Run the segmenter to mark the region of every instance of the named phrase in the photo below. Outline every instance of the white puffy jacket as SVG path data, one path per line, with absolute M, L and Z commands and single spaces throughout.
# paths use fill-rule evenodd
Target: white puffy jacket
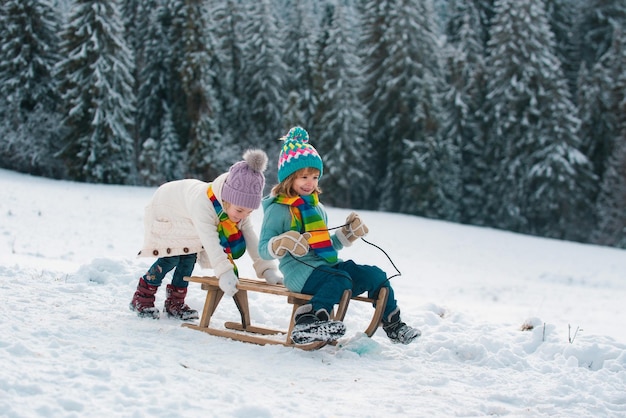
M 210 184 L 217 199 L 222 204 L 221 196 L 222 188 L 229 173 L 223 173 L 211 183 L 193 179 L 179 180 L 166 183 L 157 189 L 150 203 L 146 206 L 144 222 L 145 232 L 143 248 L 137 256 L 144 257 L 164 257 L 196 253 L 198 254 L 198 262 L 202 268 L 212 268 L 218 277 L 233 267 L 221 245 L 217 229 L 219 219 L 213 205 L 207 195 L 207 190 Z M 276 269 L 274 262 L 261 259 L 258 253 L 258 237 L 253 228 L 251 218 L 247 217 L 238 224 L 246 243 L 246 253 L 251 257 L 257 277 L 261 278 L 264 271 L 268 269 Z

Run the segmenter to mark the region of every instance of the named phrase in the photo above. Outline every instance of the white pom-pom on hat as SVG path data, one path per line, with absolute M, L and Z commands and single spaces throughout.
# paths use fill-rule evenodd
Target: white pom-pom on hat
M 248 164 L 249 168 L 255 171 L 262 173 L 267 169 L 268 163 L 268 158 L 265 152 L 261 150 L 257 149 L 249 149 L 244 152 L 243 156 L 243 160 Z

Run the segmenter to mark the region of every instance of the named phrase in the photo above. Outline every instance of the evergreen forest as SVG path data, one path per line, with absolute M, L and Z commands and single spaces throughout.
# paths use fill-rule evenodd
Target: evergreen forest
M 39 176 L 83 182 L 151 186 L 191 176 L 208 182 L 229 168 L 249 148 L 262 148 L 269 155 L 268 188 L 275 184 L 280 138 L 291 126 L 304 126 L 324 161 L 322 202 L 337 207 L 394 212 L 545 237 L 626 248 L 626 0 L 1 0 L 0 17 L 0 167 Z

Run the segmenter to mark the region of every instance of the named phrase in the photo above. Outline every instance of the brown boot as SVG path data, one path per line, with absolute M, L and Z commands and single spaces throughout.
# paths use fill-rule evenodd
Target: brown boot
M 165 302 L 164 308 L 168 315 L 169 316 L 174 317 L 178 319 L 185 320 L 198 319 L 198 312 L 192 309 L 184 303 L 187 291 L 187 287 L 176 287 L 168 283 L 166 290 L 167 298 Z
M 159 287 L 148 284 L 143 278 L 140 278 L 138 283 L 136 292 L 135 292 L 132 300 L 129 305 L 131 311 L 137 312 L 138 316 L 151 318 L 155 319 L 159 319 L 159 310 L 154 305 L 155 295 Z

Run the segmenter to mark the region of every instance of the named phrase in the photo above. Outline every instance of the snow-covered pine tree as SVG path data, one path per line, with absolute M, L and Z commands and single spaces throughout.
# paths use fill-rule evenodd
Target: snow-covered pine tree
M 615 98 L 612 92 L 612 85 L 614 77 L 607 68 L 606 64 L 613 39 L 615 28 L 626 28 L 626 3 L 622 0 L 588 0 L 580 3 L 578 21 L 575 31 L 581 64 L 579 72 L 577 93 L 580 116 L 582 120 L 581 135 L 583 143 L 582 149 L 594 165 L 594 171 L 601 181 L 606 169 L 607 160 L 611 154 L 611 140 L 615 137 L 616 127 L 615 123 L 614 102 Z
M 614 43 L 614 34 L 626 27 L 626 6 L 625 2 L 603 1 L 596 0 L 598 10 L 589 10 L 585 6 L 586 19 L 580 29 L 588 32 L 582 39 L 590 43 L 583 46 L 582 50 L 584 66 L 579 77 L 578 99 L 580 116 L 582 120 L 581 136 L 583 143 L 583 151 L 593 163 L 596 174 L 602 183 L 608 159 L 612 153 L 613 141 L 618 134 L 619 102 L 625 99 L 626 92 L 614 88 L 623 70 L 625 65 L 615 48 L 621 42 Z M 614 15 L 605 15 L 610 12 Z
M 246 134 L 245 123 L 247 117 L 242 110 L 242 98 L 245 94 L 242 89 L 242 48 L 241 31 L 243 6 L 234 0 L 209 0 L 208 9 L 211 40 L 213 46 L 210 62 L 213 91 L 220 110 L 220 116 L 217 120 L 220 133 L 219 141 L 213 137 L 211 153 L 219 158 L 213 160 L 213 168 L 220 171 L 226 171 L 231 163 L 241 158 L 240 138 Z
M 579 23 L 575 29 L 576 36 L 579 37 L 578 44 L 580 51 L 580 57 L 587 68 L 591 68 L 604 54 L 611 47 L 614 29 L 626 27 L 626 2 L 623 0 L 585 0 L 580 3 L 580 8 Z
M 269 155 L 278 155 L 279 150 L 277 138 L 284 134 L 284 113 L 287 101 L 287 95 L 283 88 L 287 75 L 287 68 L 283 61 L 282 46 L 279 37 L 280 32 L 270 0 L 259 0 L 245 5 L 245 20 L 242 24 L 243 57 L 242 64 L 242 111 L 249 115 L 242 128 L 240 139 L 243 146 L 258 146 L 258 144 L 275 144 Z
M 484 159 L 482 135 L 481 112 L 485 94 L 484 68 L 485 52 L 481 19 L 473 0 L 454 0 L 449 3 L 449 18 L 446 25 L 447 47 L 444 52 L 446 56 L 447 86 L 443 102 L 447 118 L 443 123 L 443 137 L 449 139 L 458 151 L 458 158 L 455 164 L 450 164 L 449 182 L 450 200 L 458 203 L 458 213 L 452 212 L 444 217 L 448 220 L 469 223 L 480 223 L 480 208 L 484 191 L 482 187 L 482 179 L 486 172 L 487 163 Z
M 580 40 L 576 30 L 579 15 L 582 4 L 585 0 L 544 0 L 546 5 L 546 11 L 550 27 L 555 36 L 555 54 L 559 58 L 563 72 L 567 80 L 572 97 L 575 97 L 578 75 L 580 64 L 579 44 Z
M 612 87 L 615 77 L 607 67 L 607 61 L 611 59 L 609 50 L 612 44 L 615 28 L 626 28 L 626 3 L 622 0 L 588 0 L 580 3 L 579 12 L 575 33 L 581 66 L 578 76 L 577 99 L 580 117 L 582 121 L 581 132 L 582 150 L 591 161 L 594 167 L 594 171 L 601 183 L 606 169 L 606 164 L 612 152 L 612 141 L 617 132 L 615 108 L 615 98 Z M 625 96 L 622 91 L 621 97 Z
M 613 245 L 622 248 L 626 248 L 626 98 L 626 31 L 622 28 L 616 28 L 611 48 L 607 52 L 601 62 L 603 66 L 601 72 L 609 72 L 612 76 L 610 89 L 613 105 L 610 110 L 616 128 L 609 139 L 611 144 L 607 159 L 605 163 L 600 190 L 596 205 L 596 213 L 598 224 L 592 236 L 592 242 L 605 245 Z
M 29 173 L 53 176 L 61 176 L 63 171 L 61 165 L 53 156 L 58 148 L 58 141 L 61 134 L 58 84 L 54 76 L 54 68 L 60 58 L 58 33 L 60 19 L 48 0 L 5 0 L 0 7 L 0 95 L 3 99 L 0 103 L 0 156 L 1 166 Z
M 123 38 L 123 29 L 117 0 L 76 0 L 73 4 L 72 11 L 62 33 L 62 53 L 65 58 L 58 65 L 58 75 L 62 80 L 61 91 L 66 113 L 64 124 L 69 131 L 65 136 L 61 154 L 73 179 L 89 182 L 136 184 L 136 154 L 131 130 L 134 122 L 135 98 L 133 91 L 133 57 Z
M 170 0 L 172 15 L 172 30 L 171 35 L 175 74 L 180 78 L 176 84 L 180 89 L 172 92 L 175 106 L 173 116 L 175 121 L 180 118 L 179 133 L 187 158 L 187 168 L 190 175 L 207 180 L 213 179 L 221 171 L 213 164 L 220 159 L 213 146 L 221 141 L 221 135 L 217 121 L 220 114 L 219 104 L 213 91 L 211 69 L 210 65 L 213 46 L 209 32 L 207 10 L 202 0 L 191 0 L 183 2 Z
M 139 109 L 139 91 L 143 83 L 142 74 L 146 65 L 146 61 L 152 58 L 146 55 L 146 47 L 155 40 L 149 36 L 154 32 L 155 16 L 161 5 L 161 0 L 121 0 L 121 11 L 125 32 L 124 37 L 128 46 L 131 50 L 134 58 L 133 67 L 133 92 L 137 98 L 137 109 Z M 141 113 L 137 111 L 135 114 L 135 122 L 132 128 L 132 135 L 135 142 L 135 148 L 141 153 L 142 146 L 141 125 L 145 120 L 141 118 Z M 139 171 L 144 172 L 145 170 L 141 168 L 141 162 L 139 162 Z M 142 160 L 140 155 L 138 161 Z M 143 182 L 141 175 L 140 182 Z
M 154 138 L 147 138 L 142 144 L 139 154 L 138 162 L 140 183 L 146 185 L 160 185 L 165 181 L 163 172 L 159 163 L 159 144 Z
M 284 10 L 285 24 L 278 29 L 283 31 L 282 39 L 283 47 L 283 60 L 287 68 L 287 72 L 283 88 L 290 98 L 290 102 L 285 112 L 286 115 L 292 115 L 285 118 L 284 130 L 294 126 L 303 126 L 313 138 L 317 138 L 318 126 L 314 123 L 313 118 L 317 105 L 314 90 L 314 82 L 317 72 L 317 49 L 315 42 L 318 27 L 317 23 L 317 17 L 313 15 L 313 7 L 312 3 L 296 0 L 288 0 Z
M 145 57 L 139 76 L 140 81 L 137 102 L 137 119 L 139 143 L 139 166 L 142 184 L 151 185 L 157 185 L 163 182 L 183 178 L 183 164 L 186 160 L 180 148 L 179 137 L 174 124 L 171 108 L 174 102 L 171 84 L 176 77 L 172 62 L 172 52 L 173 46 L 169 36 L 171 24 L 171 12 L 166 4 L 161 3 L 150 12 L 151 19 L 143 48 Z
M 374 157 L 379 162 L 376 173 L 382 180 L 378 183 L 379 209 L 437 217 L 444 206 L 443 179 L 435 160 L 441 152 L 449 152 L 453 148 L 440 143 L 440 124 L 442 120 L 441 94 L 445 77 L 441 60 L 440 29 L 433 8 L 432 1 L 387 1 L 366 3 L 364 28 L 363 59 L 368 72 L 364 96 L 373 98 L 368 102 L 372 145 L 378 154 Z
M 143 68 L 143 61 L 145 58 L 145 52 L 144 48 L 146 44 L 150 39 L 148 34 L 154 20 L 153 16 L 155 11 L 161 6 L 163 0 L 121 0 L 120 7 L 122 19 L 125 30 L 125 37 L 127 45 L 132 49 L 135 60 L 135 67 L 138 72 Z
M 373 151 L 370 167 L 370 172 L 378 183 L 384 177 L 389 164 L 386 150 L 389 137 L 386 133 L 387 125 L 386 119 L 388 110 L 383 102 L 377 95 L 384 86 L 388 77 L 385 73 L 384 61 L 389 55 L 388 47 L 385 40 L 386 16 L 390 7 L 389 1 L 368 0 L 360 3 L 359 8 L 361 20 L 361 36 L 359 40 L 363 70 L 364 80 L 361 93 L 361 97 L 367 112 L 366 117 L 368 124 L 366 138 Z M 379 199 L 369 199 L 368 209 L 381 209 L 381 203 Z M 371 196 L 377 196 L 382 190 L 379 183 L 371 192 Z
M 598 225 L 591 237 L 591 242 L 598 244 L 614 246 L 626 249 L 626 129 L 623 129 L 621 135 L 617 139 L 614 151 L 609 159 L 597 203 L 597 215 L 599 219 Z M 626 113 L 626 109 L 622 110 Z
M 334 6 L 328 4 L 330 19 L 326 22 L 328 26 L 322 28 L 323 39 L 320 43 L 320 76 L 323 81 L 318 101 L 319 107 L 314 138 L 316 147 L 323 157 L 325 170 L 323 184 L 325 201 L 333 206 L 363 208 L 368 201 L 373 185 L 373 179 L 368 169 L 371 159 L 370 144 L 364 139 L 368 123 L 365 119 L 366 109 L 359 96 L 363 81 L 362 74 L 362 65 L 357 50 L 358 32 L 352 14 L 345 5 L 338 4 Z
M 166 102 L 162 102 L 163 108 L 163 115 L 160 121 L 160 136 L 158 158 L 158 172 L 162 173 L 163 181 L 170 181 L 184 178 L 186 171 L 185 159 L 181 158 L 186 154 L 180 148 L 180 141 L 173 122 L 173 118 L 171 110 Z
M 492 23 L 486 67 L 488 84 L 488 92 L 485 109 L 487 129 L 487 153 L 492 170 L 491 175 L 485 177 L 488 192 L 485 210 L 490 225 L 519 232 L 558 238 L 569 238 L 572 233 L 584 235 L 589 205 L 589 192 L 594 186 L 594 179 L 588 159 L 579 151 L 580 141 L 578 134 L 579 121 L 575 116 L 575 111 L 559 61 L 554 52 L 554 38 L 548 24 L 543 4 L 530 0 L 496 0 L 496 16 Z
M 494 15 L 494 4 L 495 0 L 470 0 L 474 5 L 478 13 L 480 22 L 481 22 L 478 30 L 480 31 L 480 37 L 482 40 L 485 47 L 486 47 L 490 35 L 489 35 L 491 23 Z
M 210 0 L 208 4 L 210 30 L 215 40 L 215 44 L 211 63 L 213 70 L 215 90 L 227 119 L 232 119 L 232 125 L 237 125 L 236 119 L 232 114 L 238 103 L 239 89 L 242 54 L 242 48 L 238 35 L 242 17 L 242 11 L 236 0 Z

